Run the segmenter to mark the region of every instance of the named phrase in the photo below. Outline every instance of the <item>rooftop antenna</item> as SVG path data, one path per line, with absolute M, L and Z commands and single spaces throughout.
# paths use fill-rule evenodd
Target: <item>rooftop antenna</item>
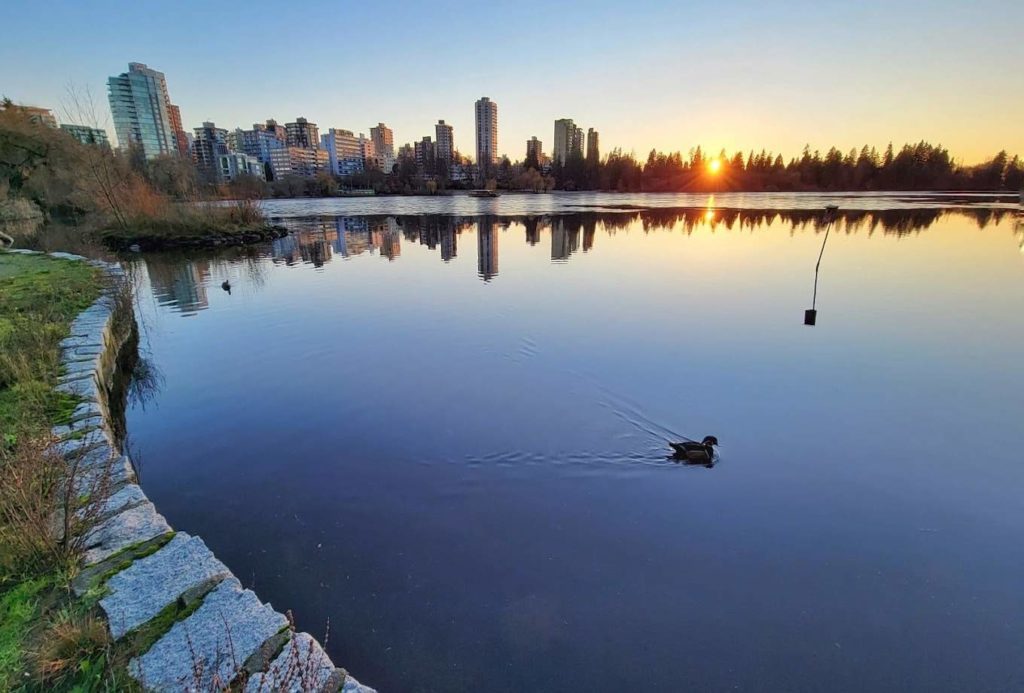
M 814 287 L 812 301 L 812 308 L 805 310 L 804 321 L 804 326 L 814 326 L 816 323 L 816 299 L 818 280 L 821 261 L 829 235 L 831 227 L 836 218 L 839 208 L 837 205 L 826 205 L 824 220 L 826 223 L 826 231 L 815 269 Z

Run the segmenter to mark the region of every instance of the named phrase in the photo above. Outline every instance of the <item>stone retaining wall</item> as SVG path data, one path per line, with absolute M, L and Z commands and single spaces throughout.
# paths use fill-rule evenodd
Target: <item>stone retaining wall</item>
M 82 398 L 69 425 L 54 428 L 61 451 L 69 463 L 80 499 L 94 494 L 102 500 L 97 523 L 86 537 L 85 566 L 73 585 L 78 594 L 101 589 L 100 606 L 106 615 L 113 639 L 135 644 L 141 653 L 129 662 L 129 672 L 147 691 L 219 690 L 246 680 L 244 691 L 342 691 L 346 693 L 376 693 L 335 666 L 317 641 L 307 633 L 293 633 L 287 618 L 244 587 L 199 538 L 172 529 L 141 490 L 132 464 L 112 434 L 107 397 L 122 345 L 134 334 L 134 318 L 126 318 L 130 325 L 119 324 L 111 295 L 105 295 L 77 317 L 61 347 L 65 371 L 57 389 Z M 117 279 L 124 275 L 120 266 L 62 253 L 50 253 L 56 258 L 92 262 Z

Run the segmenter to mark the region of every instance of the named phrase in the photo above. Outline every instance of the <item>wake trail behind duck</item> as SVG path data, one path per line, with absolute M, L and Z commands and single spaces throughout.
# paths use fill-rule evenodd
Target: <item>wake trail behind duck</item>
M 465 461 L 471 465 L 572 463 L 576 464 L 599 463 L 629 463 L 664 464 L 664 443 L 691 439 L 656 421 L 643 412 L 639 404 L 613 391 L 600 382 L 599 378 L 588 372 L 570 368 L 566 372 L 588 383 L 600 396 L 596 403 L 630 426 L 634 430 L 613 432 L 612 439 L 616 441 L 625 441 L 635 436 L 637 430 L 652 442 L 642 450 L 607 452 L 572 452 L 550 453 L 519 451 L 505 451 L 466 456 Z M 533 356 L 539 350 L 535 341 L 528 337 L 522 337 L 518 355 L 524 357 Z
M 571 451 L 561 452 L 542 452 L 491 454 L 482 456 L 466 455 L 463 461 L 470 465 L 499 466 L 544 465 L 577 465 L 588 466 L 596 463 L 612 465 L 657 464 L 664 464 L 664 459 L 656 455 L 653 451 L 620 453 Z
M 690 440 L 687 437 L 650 418 L 640 409 L 639 405 L 616 393 L 599 383 L 595 383 L 598 390 L 604 394 L 607 399 L 601 402 L 601 405 L 607 408 L 616 416 L 641 431 L 651 436 L 668 441 L 681 440 Z

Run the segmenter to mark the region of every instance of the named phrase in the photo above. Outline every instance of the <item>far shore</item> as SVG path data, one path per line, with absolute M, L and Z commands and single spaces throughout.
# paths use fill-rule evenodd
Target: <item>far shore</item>
M 983 198 L 1004 198 L 1008 201 L 1024 200 L 1024 191 L 960 190 L 851 190 L 747 191 L 737 190 L 710 192 L 706 191 L 651 191 L 581 190 L 573 191 L 561 190 L 541 191 L 519 190 L 497 190 L 498 197 L 513 196 L 553 195 L 557 196 L 574 195 L 599 195 L 672 197 L 686 195 L 706 197 L 710 195 L 773 195 L 869 197 L 876 196 L 953 196 L 957 195 Z M 273 196 L 249 198 L 259 202 L 281 200 L 348 199 L 375 198 L 414 198 L 471 197 L 472 190 L 459 189 L 432 193 L 424 192 L 383 192 L 360 194 L 346 194 L 307 196 Z M 213 201 L 220 203 L 236 202 L 243 198 L 225 197 Z

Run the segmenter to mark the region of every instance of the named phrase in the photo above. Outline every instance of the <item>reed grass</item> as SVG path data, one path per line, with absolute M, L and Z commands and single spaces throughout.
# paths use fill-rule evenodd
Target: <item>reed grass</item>
M 229 236 L 252 232 L 266 227 L 266 220 L 258 201 L 250 200 L 239 200 L 226 203 L 173 201 L 145 186 L 139 186 L 124 202 L 126 224 L 105 229 L 101 235 L 107 244 L 120 245 L 139 239 L 171 241 L 182 238 L 199 238 L 209 236 Z

